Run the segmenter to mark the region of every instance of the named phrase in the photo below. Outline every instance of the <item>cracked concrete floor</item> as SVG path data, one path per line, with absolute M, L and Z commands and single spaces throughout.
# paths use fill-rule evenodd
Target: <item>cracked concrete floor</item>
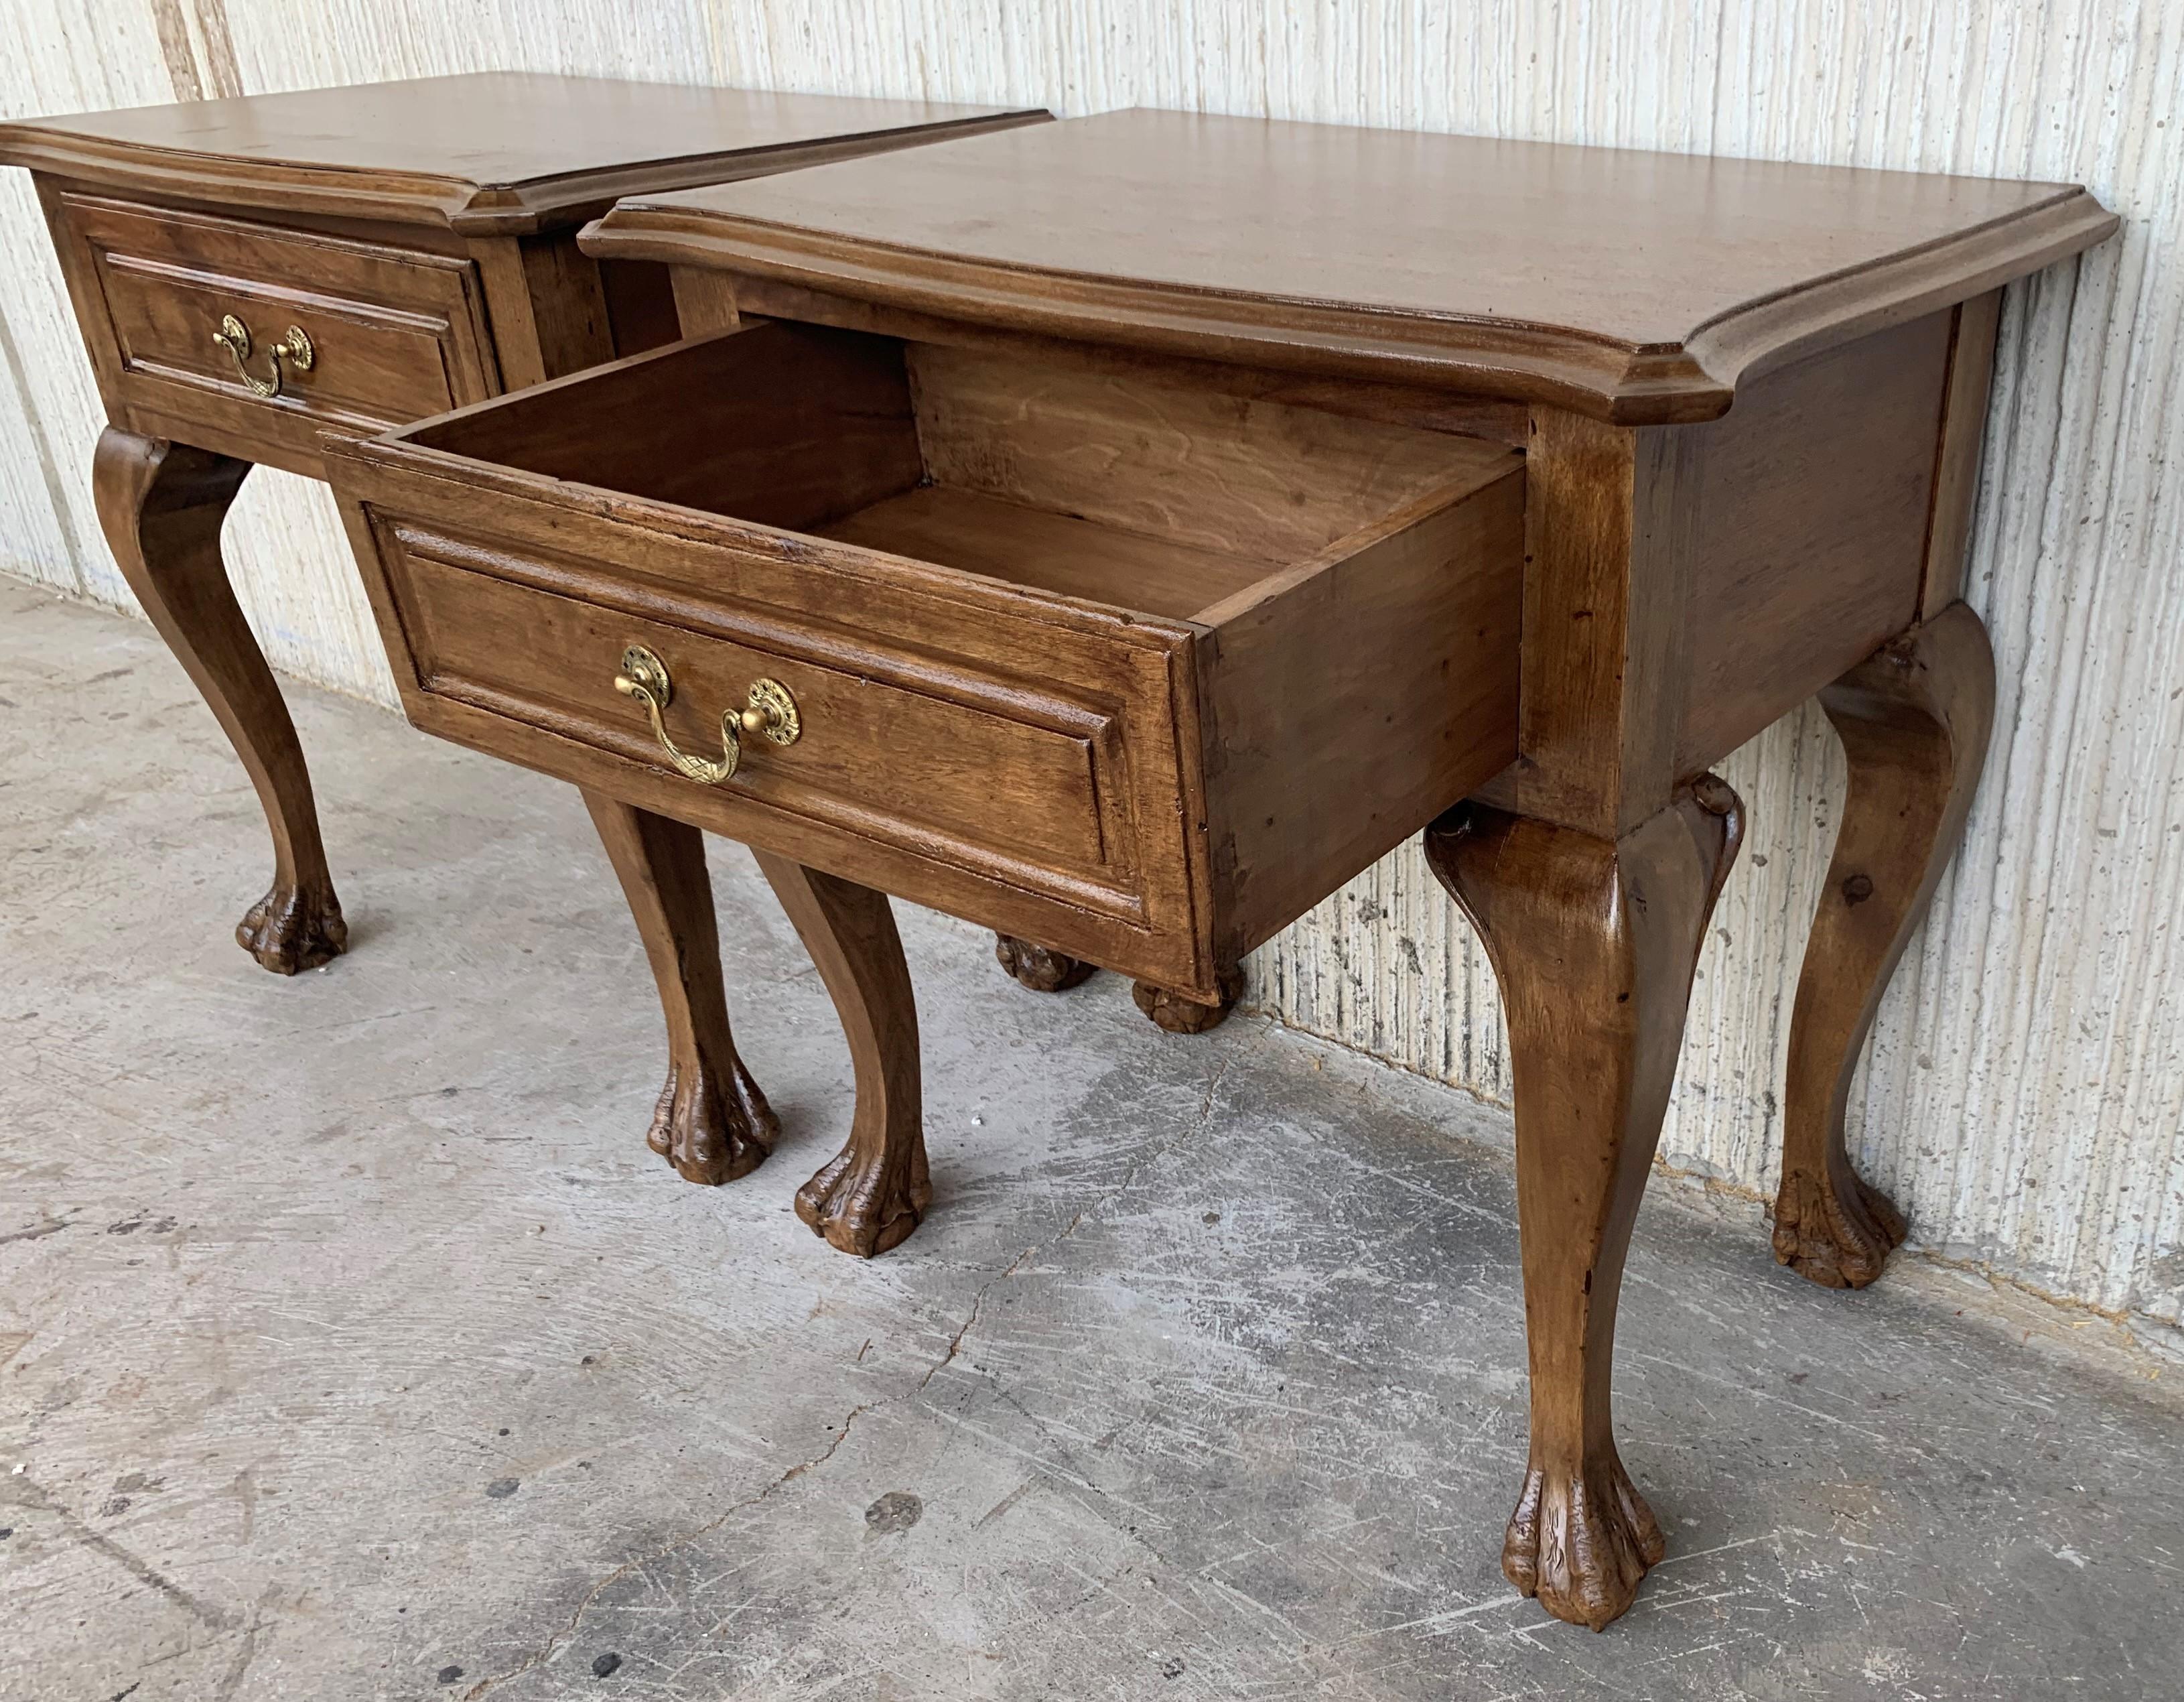
M 1863 1296 L 1824 1293 L 1774 1268 L 1756 1222 L 1705 1214 L 1657 1185 L 1637 1231 L 1618 1372 L 1624 1451 L 1673 1543 L 1633 1613 L 1600 1637 L 1551 1622 L 1499 1578 L 1496 1548 L 1523 1459 L 1524 1376 L 1507 1119 L 1443 1091 L 1243 1018 L 1198 1041 L 1155 1032 L 1112 977 L 1047 998 L 1003 979 L 978 930 L 905 910 L 925 1034 L 935 1209 L 909 1245 L 869 1265 L 831 1253 L 789 1214 L 792 1190 L 842 1141 L 850 1112 L 845 1050 L 815 974 L 737 847 L 716 856 L 740 1042 L 783 1118 L 783 1146 L 756 1175 L 719 1191 L 681 1184 L 640 1142 L 663 1060 L 658 1013 L 638 946 L 573 792 L 423 738 L 370 708 L 297 689 L 354 946 L 330 971 L 278 981 L 229 943 L 268 862 L 257 806 L 210 720 L 147 628 L 0 583 L 0 1695 L 10 1699 L 914 1699 L 2176 1697 L 2184 1687 L 2184 1427 L 2170 1387 L 1998 1323 L 1986 1288 L 1908 1264 Z

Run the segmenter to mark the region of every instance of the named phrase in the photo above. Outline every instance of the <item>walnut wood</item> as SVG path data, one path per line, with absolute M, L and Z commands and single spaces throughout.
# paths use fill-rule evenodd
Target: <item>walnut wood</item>
M 1462 394 L 1421 384 L 1320 377 L 1167 352 L 1150 354 L 1124 346 L 1084 342 L 926 313 L 782 282 L 684 265 L 666 268 L 677 289 L 730 304 L 727 317 L 694 318 L 687 308 L 682 321 L 687 335 L 734 326 L 737 305 L 757 316 L 874 332 L 928 347 L 1006 353 L 1028 365 L 1100 375 L 1158 374 L 1206 391 L 1472 437 L 1522 449 L 1527 438 L 1530 409 L 1524 402 Z M 618 245 L 604 225 L 580 234 L 580 244 Z
M 916 1230 L 932 1196 L 922 1128 L 921 1078 L 914 996 L 886 895 L 759 850 L 756 860 L 820 971 L 845 1030 L 855 1075 L 855 1106 L 850 1137 L 844 1150 L 799 1191 L 794 1203 L 799 1218 L 838 1250 L 868 1258 L 897 1246 Z
M 909 160 L 847 163 L 785 189 L 746 185 L 627 202 L 578 240 L 601 263 L 665 263 L 691 344 L 329 454 L 353 538 L 417 724 L 749 843 L 865 895 L 882 888 L 1134 978 L 1139 1002 L 1186 1029 L 1218 1016 L 1242 952 L 1436 817 L 1429 855 L 1485 934 L 1511 1009 L 1534 1401 L 1531 1469 L 1505 1553 L 1510 1575 L 1562 1616 L 1598 1627 L 1626 1607 L 1661 1536 L 1617 1459 L 1608 1405 L 1613 1321 L 1624 1249 L 1671 1078 L 1696 951 L 1741 823 L 1739 806 L 1704 767 L 1953 594 L 1969 518 L 1996 289 L 2107 234 L 2115 221 L 2081 190 L 1135 113 L 956 142 Z M 666 656 L 679 684 L 674 736 L 694 740 L 762 670 L 806 703 L 805 738 L 717 788 L 672 774 L 608 684 L 619 646 L 635 639 Z M 1830 960 L 1830 1000 L 1864 1000 L 1893 959 L 1857 933 Z M 1890 768 L 1926 817 L 1947 818 L 1966 772 Z M 1857 1050 L 1834 1004 L 1810 1040 L 1822 1075 Z
M 1204 1007 L 1223 1004 L 1222 970 L 1507 762 L 1514 751 L 1523 458 L 1476 440 L 1252 399 L 1211 401 L 1170 377 L 1023 370 L 1016 381 L 1067 415 L 1067 432 L 1029 425 L 1003 447 L 995 422 L 1006 381 L 985 366 L 861 333 L 759 321 L 327 452 L 412 720 L 422 726 L 1142 979 Z M 669 730 L 687 749 L 716 736 L 718 715 L 760 674 L 781 679 L 804 706 L 805 739 L 788 752 L 755 751 L 733 785 L 655 803 L 663 757 L 611 680 L 629 642 L 655 649 L 678 682 Z
M 1419 495 L 1379 523 L 1196 616 L 1212 636 L 1199 650 L 1201 698 L 1210 727 L 1206 767 L 1213 888 L 1220 907 L 1213 920 L 1214 963 L 1228 967 L 1413 834 L 1422 823 L 1507 766 L 1518 750 L 1517 717 L 1526 495 L 1524 474 L 1513 470 L 1466 492 L 1460 484 Z M 1483 472 L 1516 465 L 1497 455 Z
M 1428 862 L 1477 928 L 1503 992 L 1514 1079 L 1519 1213 L 1531 1377 L 1530 1449 L 1525 1482 L 1504 1543 L 1503 1571 L 1557 1617 L 1599 1629 L 1627 1609 L 1645 1572 L 1665 1551 L 1658 1522 L 1623 1468 L 1614 1443 L 1610 1398 L 1614 1325 L 1625 1253 L 1673 1080 L 1696 959 L 1712 909 L 1742 835 L 1741 805 L 1726 784 L 1706 775 L 1660 813 L 1614 842 L 1477 805 L 1463 805 L 1435 824 L 1425 839 Z
M 1133 983 L 1133 999 L 1138 1008 L 1165 1032 L 1179 1035 L 1196 1035 L 1209 1031 L 1224 1022 L 1244 991 L 1245 980 L 1240 969 L 1232 968 L 1222 972 L 1217 979 L 1218 999 L 1210 1003 L 1141 980 Z
M 1036 992 L 1059 992 L 1081 985 L 1095 973 L 1097 966 L 1004 934 L 995 935 L 995 956 L 1004 970 L 1019 984 Z
M 1953 315 L 1940 444 L 1937 449 L 1930 526 L 1918 613 L 1922 621 L 1937 616 L 1961 595 L 1977 491 L 2000 315 L 2001 292 L 1992 291 L 1959 304 Z
M 737 329 L 741 324 L 738 293 L 733 281 L 718 273 L 698 268 L 672 267 L 667 269 L 681 334 L 692 338 Z
M 144 435 L 164 435 L 307 476 L 322 476 L 317 439 L 321 430 L 376 431 L 488 397 L 501 388 L 476 270 L 464 259 L 385 242 L 277 227 L 209 213 L 153 207 L 47 186 L 45 199 L 50 229 L 112 423 Z M 310 373 L 292 375 L 276 399 L 254 395 L 209 334 L 228 312 L 241 317 L 261 348 L 298 323 L 312 337 L 316 358 Z
M 738 1053 L 732 1039 L 703 834 L 695 829 L 587 789 L 582 794 L 630 906 L 648 957 L 666 1017 L 670 1059 L 666 1081 L 655 1107 L 646 1142 L 688 1181 L 716 1186 L 748 1174 L 763 1162 L 779 1137 L 779 1121 Z
M 923 477 L 916 423 L 900 350 L 877 340 L 783 324 L 756 323 L 725 335 L 696 339 L 421 423 L 402 436 L 404 442 L 559 482 L 573 482 L 801 532 L 817 529 L 909 490 Z M 701 407 L 710 427 L 705 441 L 692 442 L 692 410 Z
M 627 200 L 585 237 L 588 252 L 716 268 L 1016 329 L 1346 377 L 1417 382 L 1560 406 L 1630 424 L 1703 420 L 1721 415 L 1744 377 L 1950 305 L 2100 241 L 2116 221 L 2081 188 L 1134 110 L 972 139 L 912 159 L 871 160 L 801 186 L 736 184 Z
M 95 449 L 92 480 L 96 507 L 107 541 L 133 593 L 220 723 L 256 789 L 274 839 L 275 871 L 271 886 L 237 928 L 237 942 L 269 970 L 287 975 L 326 963 L 346 949 L 347 929 L 326 863 L 307 768 L 288 712 L 231 589 L 220 550 L 220 525 L 250 466 L 211 451 L 137 437 L 109 427 Z
M 1658 809 L 1675 785 L 1752 738 L 1914 620 L 1925 566 L 1942 543 L 1934 523 L 1937 431 L 1949 385 L 1955 315 L 1943 312 L 1911 321 L 1751 380 L 1731 414 L 1703 425 L 1624 431 L 1555 410 L 1537 410 L 1527 460 L 1528 552 L 1523 650 L 1522 759 L 1481 791 L 1490 802 L 1602 834 L 1622 832 Z
M 1207 1032 L 1224 1021 L 1241 993 L 1244 983 L 1241 971 L 1233 971 L 1221 980 L 1224 997 L 1212 1006 L 1139 980 L 1133 984 L 1133 1002 L 1141 1012 L 1166 1032 L 1188 1035 Z M 996 957 L 1005 971 L 1022 985 L 1035 991 L 1055 992 L 1078 986 L 1095 973 L 1097 966 L 1006 935 L 996 935 Z
M 664 267 L 584 255 L 573 229 L 621 193 L 762 174 L 1044 118 L 1045 114 L 522 75 L 490 75 L 369 85 L 0 124 L 0 162 L 31 169 L 111 427 L 120 432 L 321 477 L 320 432 L 371 432 L 674 340 L 675 305 Z M 266 798 L 282 869 L 318 843 L 304 767 L 265 661 L 227 594 L 198 587 L 161 622 L 203 685 L 192 647 L 215 658 L 227 681 L 214 706 Z M 321 865 L 287 900 L 280 884 L 244 929 L 262 962 L 287 971 L 338 950 L 340 918 Z M 227 313 L 242 319 L 260 353 L 297 323 L 312 338 L 316 360 L 268 398 L 254 393 L 210 337 Z M 135 583 L 134 544 L 115 546 Z M 215 519 L 204 557 L 217 566 Z
M 1688 586 L 1696 553 L 1690 433 L 1663 428 L 1627 430 L 1557 409 L 1535 411 L 1526 460 L 1526 557 L 1522 623 L 1519 759 L 1474 793 L 1497 807 L 1580 829 L 1610 840 L 1666 807 L 1677 781 L 1674 705 L 1683 689 L 1691 638 Z
M 1840 829 L 1805 957 L 1790 1036 L 1783 1168 L 1772 1238 L 1777 1258 L 1823 1286 L 1861 1287 L 1874 1281 L 1907 1227 L 1895 1205 L 1858 1175 L 1846 1149 L 1843 1119 L 1852 1080 L 1881 996 L 1963 832 L 1986 749 L 1996 697 L 1993 659 L 1982 622 L 1960 602 L 1892 641 L 1825 690 L 1820 699 L 1848 757 L 1849 787 Z
M 534 237 L 476 238 L 468 243 L 503 355 L 504 388 L 518 389 L 611 360 L 617 351 L 599 264 L 580 253 L 570 232 L 562 231 Z
M 298 212 L 448 227 L 468 235 L 514 237 L 579 224 L 623 194 L 770 173 L 1047 117 L 1039 110 L 768 92 L 533 74 L 497 72 L 375 83 L 0 123 L 0 162 L 159 199 L 180 197 L 281 215 Z
M 1159 535 L 1122 529 L 1070 511 L 1034 507 L 972 489 L 921 484 L 813 530 L 827 538 L 896 555 L 936 561 L 1061 596 L 1121 604 L 1183 622 L 1267 578 L 1276 564 L 1271 560 L 1226 554 Z
M 641 262 L 603 260 L 597 262 L 600 287 L 605 302 L 613 348 L 621 354 L 632 354 L 669 345 L 682 335 L 668 270 Z
M 927 477 L 935 488 L 965 489 L 1257 566 L 1308 558 L 1344 539 L 1364 513 L 1390 511 L 1467 467 L 1487 471 L 1509 465 L 1497 449 L 1476 440 L 1204 387 L 1194 373 L 1141 363 L 1134 370 L 1089 370 L 1072 360 L 1049 364 L 1014 354 L 906 342 L 901 345 L 916 401 Z M 1264 572 L 1204 589 L 1202 607 L 1244 589 Z
M 1701 771 L 1796 707 L 1914 619 L 1934 504 L 1935 438 L 1949 369 L 1953 313 L 1932 314 L 1751 381 L 1727 417 L 1675 433 L 1687 471 L 1693 554 L 1686 572 L 1690 639 L 1683 659 L 1673 769 L 1679 777 Z

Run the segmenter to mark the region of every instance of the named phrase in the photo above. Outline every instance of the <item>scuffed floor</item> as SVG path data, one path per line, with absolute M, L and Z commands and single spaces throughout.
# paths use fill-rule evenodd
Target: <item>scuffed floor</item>
M 850 1113 L 846 1052 L 816 977 L 739 849 L 715 855 L 738 1038 L 787 1131 L 761 1171 L 719 1191 L 682 1185 L 641 1143 L 663 1047 L 642 953 L 572 791 L 423 738 L 372 709 L 296 689 L 353 944 L 331 970 L 281 982 L 229 941 L 269 862 L 257 804 L 210 719 L 148 628 L 0 581 L 0 1697 L 55 1702 L 383 1698 L 907 1699 L 2175 1698 L 2184 1685 L 2184 1412 L 2168 1379 L 2005 1330 L 1985 1291 L 1911 1266 L 1862 1296 L 1824 1293 L 1774 1268 L 1759 1233 L 1653 1191 L 1633 1253 L 1618 1387 L 1624 1456 L 1669 1529 L 1672 1551 L 1629 1616 L 1600 1637 L 1553 1623 L 1502 1583 L 1496 1560 L 1524 1454 L 1523 1337 L 1507 1121 L 1461 1097 L 1244 1018 L 1195 1041 L 1151 1030 L 1112 976 L 1045 998 L 1004 979 L 977 929 L 904 909 L 923 1025 L 935 1208 L 908 1246 L 868 1265 L 832 1253 L 789 1214 L 792 1191 L 842 1141 Z

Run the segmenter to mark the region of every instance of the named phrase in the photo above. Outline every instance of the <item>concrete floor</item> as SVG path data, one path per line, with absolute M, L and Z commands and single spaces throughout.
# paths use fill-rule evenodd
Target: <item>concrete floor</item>
M 1111 977 L 1046 998 L 1004 980 L 978 929 L 905 909 L 924 1030 L 935 1209 L 907 1247 L 869 1265 L 833 1253 L 789 1214 L 793 1189 L 840 1143 L 850 1113 L 845 1050 L 816 974 L 735 846 L 716 857 L 740 1040 L 786 1130 L 763 1170 L 721 1191 L 681 1184 L 640 1141 L 663 1064 L 659 1016 L 635 938 L 573 792 L 426 739 L 366 706 L 295 690 L 354 942 L 331 970 L 278 981 L 229 942 L 268 862 L 258 807 L 209 718 L 147 628 L 0 583 L 0 1697 L 52 1702 L 449 1697 L 719 1699 L 2174 1698 L 2184 1693 L 2184 1412 L 2151 1361 L 2074 1348 L 2070 1322 L 1912 1261 L 1863 1296 L 1825 1293 L 1774 1268 L 1754 1214 L 1710 1212 L 1658 1186 L 1637 1230 L 1618 1382 L 1625 1457 L 1669 1531 L 1672 1551 L 1629 1616 L 1599 1637 L 1552 1622 L 1503 1584 L 1496 1557 L 1523 1457 L 1525 1380 L 1507 1119 L 1460 1097 L 1244 1018 L 1197 1041 L 1157 1034 Z

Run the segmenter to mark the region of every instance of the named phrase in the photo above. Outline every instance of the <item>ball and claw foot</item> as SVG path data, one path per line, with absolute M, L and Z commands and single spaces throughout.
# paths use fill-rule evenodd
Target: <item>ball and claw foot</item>
M 1081 985 L 1095 972 L 1095 965 L 1007 935 L 996 935 L 996 957 L 1005 971 L 1024 987 L 1038 992 L 1059 992 Z
M 701 1063 L 692 1069 L 673 1064 L 656 1105 L 646 1139 L 651 1150 L 666 1158 L 680 1176 L 693 1183 L 716 1186 L 751 1173 L 763 1162 L 779 1137 L 779 1122 L 763 1094 L 738 1059 L 724 1095 L 710 1069 Z
M 933 1195 L 922 1144 L 914 1149 L 907 1163 L 880 1158 L 861 1158 L 854 1146 L 847 1147 L 798 1191 L 794 1202 L 797 1216 L 838 1251 L 869 1258 L 901 1244 L 917 1227 Z
M 1905 1240 L 1908 1224 L 1892 1201 L 1852 1171 L 1839 1187 L 1830 1179 L 1801 1171 L 1786 1175 L 1776 1198 L 1772 1241 L 1777 1261 L 1823 1287 L 1858 1289 L 1879 1278 L 1890 1253 Z
M 1223 996 L 1219 1003 L 1208 1006 L 1141 980 L 1133 984 L 1133 998 L 1139 1009 L 1164 1031 L 1178 1035 L 1195 1035 L 1210 1031 L 1226 1019 L 1244 990 L 1244 977 L 1240 968 L 1222 972 L 1218 982 Z
M 237 942 L 265 969 L 288 976 L 321 966 L 345 951 L 348 931 L 337 899 L 330 887 L 284 888 L 276 884 L 248 912 L 236 930 Z
M 1629 1609 L 1646 1572 L 1666 1554 L 1659 1524 L 1613 1454 L 1601 1465 L 1573 1479 L 1532 1465 L 1505 1537 L 1502 1568 L 1511 1583 L 1558 1619 L 1600 1631 Z

